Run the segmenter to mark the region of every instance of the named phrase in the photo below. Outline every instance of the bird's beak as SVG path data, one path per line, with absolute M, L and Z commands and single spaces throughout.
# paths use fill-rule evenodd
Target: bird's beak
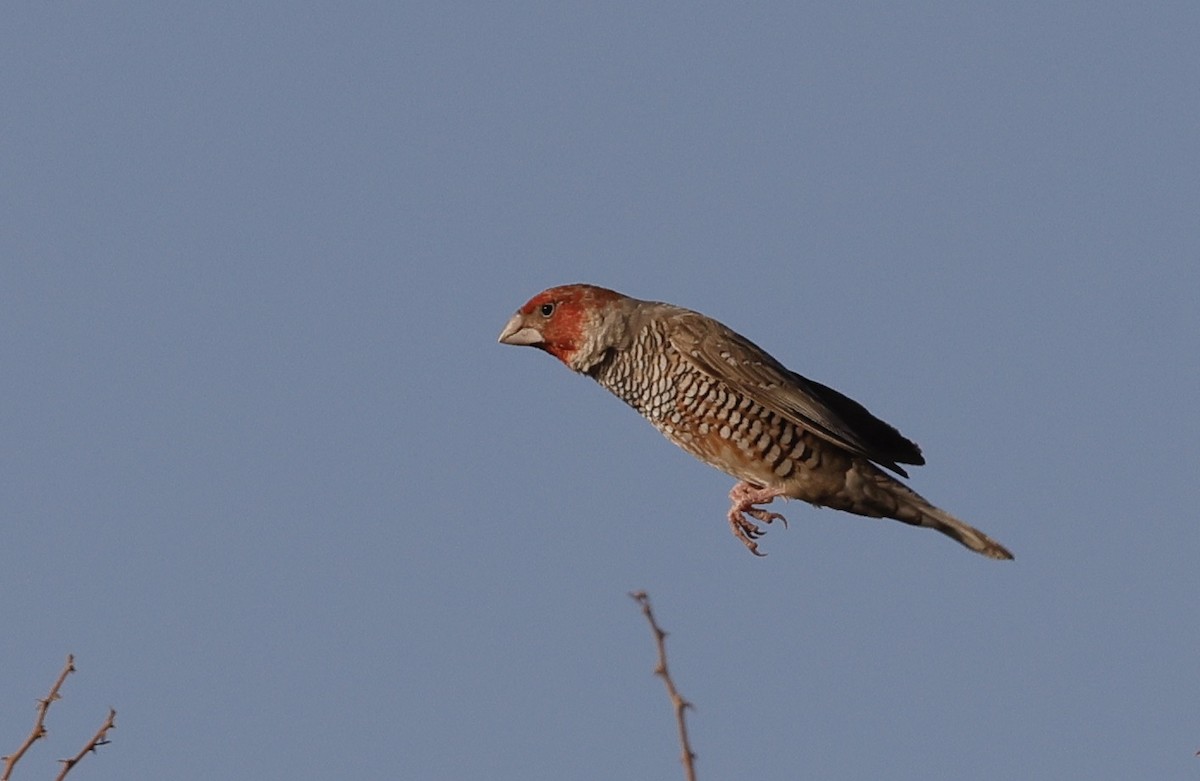
M 518 311 L 508 322 L 500 334 L 498 341 L 503 344 L 514 345 L 534 345 L 542 343 L 544 339 L 540 331 L 530 326 L 524 326 L 522 315 Z

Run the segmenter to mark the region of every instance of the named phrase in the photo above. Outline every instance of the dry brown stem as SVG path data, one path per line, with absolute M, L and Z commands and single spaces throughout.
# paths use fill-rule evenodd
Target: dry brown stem
M 31 732 L 19 748 L 12 754 L 2 758 L 4 765 L 3 773 L 0 777 L 0 781 L 9 781 L 14 767 L 30 747 L 38 740 L 45 736 L 47 731 L 44 724 L 47 713 L 51 704 L 60 698 L 59 691 L 67 676 L 75 671 L 73 655 L 68 655 L 65 665 L 46 698 L 39 700 L 35 724 Z
M 643 591 L 631 592 L 630 596 L 641 606 L 642 612 L 650 625 L 656 645 L 658 658 L 654 673 L 662 678 L 673 707 L 682 751 L 681 759 L 685 772 L 686 781 L 696 781 L 694 762 L 696 756 L 690 745 L 686 728 L 685 711 L 694 706 L 680 695 L 669 673 L 665 645 L 666 632 L 658 626 L 652 611 L 648 594 Z
M 73 655 L 68 655 L 65 665 L 46 698 L 38 700 L 37 714 L 34 727 L 27 738 L 13 754 L 0 758 L 3 763 L 3 772 L 0 776 L 0 781 L 9 781 L 14 768 L 31 746 L 38 740 L 46 736 L 45 718 L 51 704 L 61 698 L 60 690 L 68 675 L 76 671 Z M 111 708 L 104 724 L 78 754 L 72 758 L 59 761 L 64 765 L 57 777 L 58 781 L 64 779 L 73 767 L 80 762 L 87 753 L 95 751 L 97 747 L 108 743 L 107 732 L 115 727 L 115 719 L 116 711 Z
M 55 781 L 63 781 L 73 767 L 79 763 L 87 753 L 93 752 L 100 746 L 105 745 L 110 742 L 106 737 L 109 730 L 115 728 L 115 721 L 116 711 L 110 708 L 106 721 L 82 749 L 73 758 L 60 760 L 63 766 Z

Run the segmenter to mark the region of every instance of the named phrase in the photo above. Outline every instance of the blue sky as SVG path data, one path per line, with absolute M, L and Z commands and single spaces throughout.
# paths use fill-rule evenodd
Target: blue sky
M 42 3 L 10 8 L 0 35 L 0 398 L 0 748 L 16 748 L 68 651 L 78 665 L 22 775 L 48 774 L 117 708 L 115 742 L 75 771 L 81 778 L 679 778 L 678 750 L 647 627 L 627 591 L 647 589 L 665 628 L 676 682 L 697 707 L 690 722 L 700 778 L 1195 778 L 1200 771 L 1200 527 L 1196 515 L 1200 381 L 1200 9 L 1193 3 L 917 3 L 901 4 Z M 1011 547 L 1015 563 L 988 562 L 934 533 L 789 503 L 790 529 L 771 528 L 758 561 L 733 539 L 724 518 L 731 479 L 687 457 L 601 389 L 543 355 L 494 343 L 510 312 L 543 287 L 582 280 L 704 311 L 749 336 L 794 369 L 854 396 L 922 445 L 929 465 L 914 471 L 912 487 Z

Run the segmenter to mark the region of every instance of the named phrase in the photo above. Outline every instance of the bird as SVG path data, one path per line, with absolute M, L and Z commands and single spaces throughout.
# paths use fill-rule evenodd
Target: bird
M 764 530 L 754 522 L 788 524 L 783 515 L 764 509 L 776 498 L 794 499 L 871 518 L 886 518 L 937 530 L 979 554 L 995 559 L 1013 559 L 1012 552 L 995 540 L 926 500 L 896 477 L 909 477 L 902 465 L 924 465 L 920 447 L 846 395 L 792 371 L 753 342 L 714 319 L 697 312 L 662 302 L 641 300 L 590 283 L 550 287 L 531 298 L 512 315 L 498 337 L 501 344 L 533 347 L 552 355 L 573 371 L 590 377 L 641 414 L 669 440 L 693 456 L 739 480 L 729 494 L 731 506 L 727 516 L 734 535 L 756 556 Z

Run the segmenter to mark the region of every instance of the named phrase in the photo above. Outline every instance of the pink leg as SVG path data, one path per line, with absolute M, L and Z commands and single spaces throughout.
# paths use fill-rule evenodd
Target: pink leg
M 745 480 L 736 484 L 729 494 L 732 504 L 728 517 L 735 537 L 742 541 L 753 554 L 759 556 L 766 555 L 759 552 L 756 540 L 766 533 L 744 516 L 747 514 L 758 520 L 768 524 L 776 520 L 782 521 L 786 528 L 787 522 L 783 515 L 767 511 L 753 505 L 770 503 L 775 497 L 783 495 L 785 490 L 778 488 L 766 488 L 755 486 Z

